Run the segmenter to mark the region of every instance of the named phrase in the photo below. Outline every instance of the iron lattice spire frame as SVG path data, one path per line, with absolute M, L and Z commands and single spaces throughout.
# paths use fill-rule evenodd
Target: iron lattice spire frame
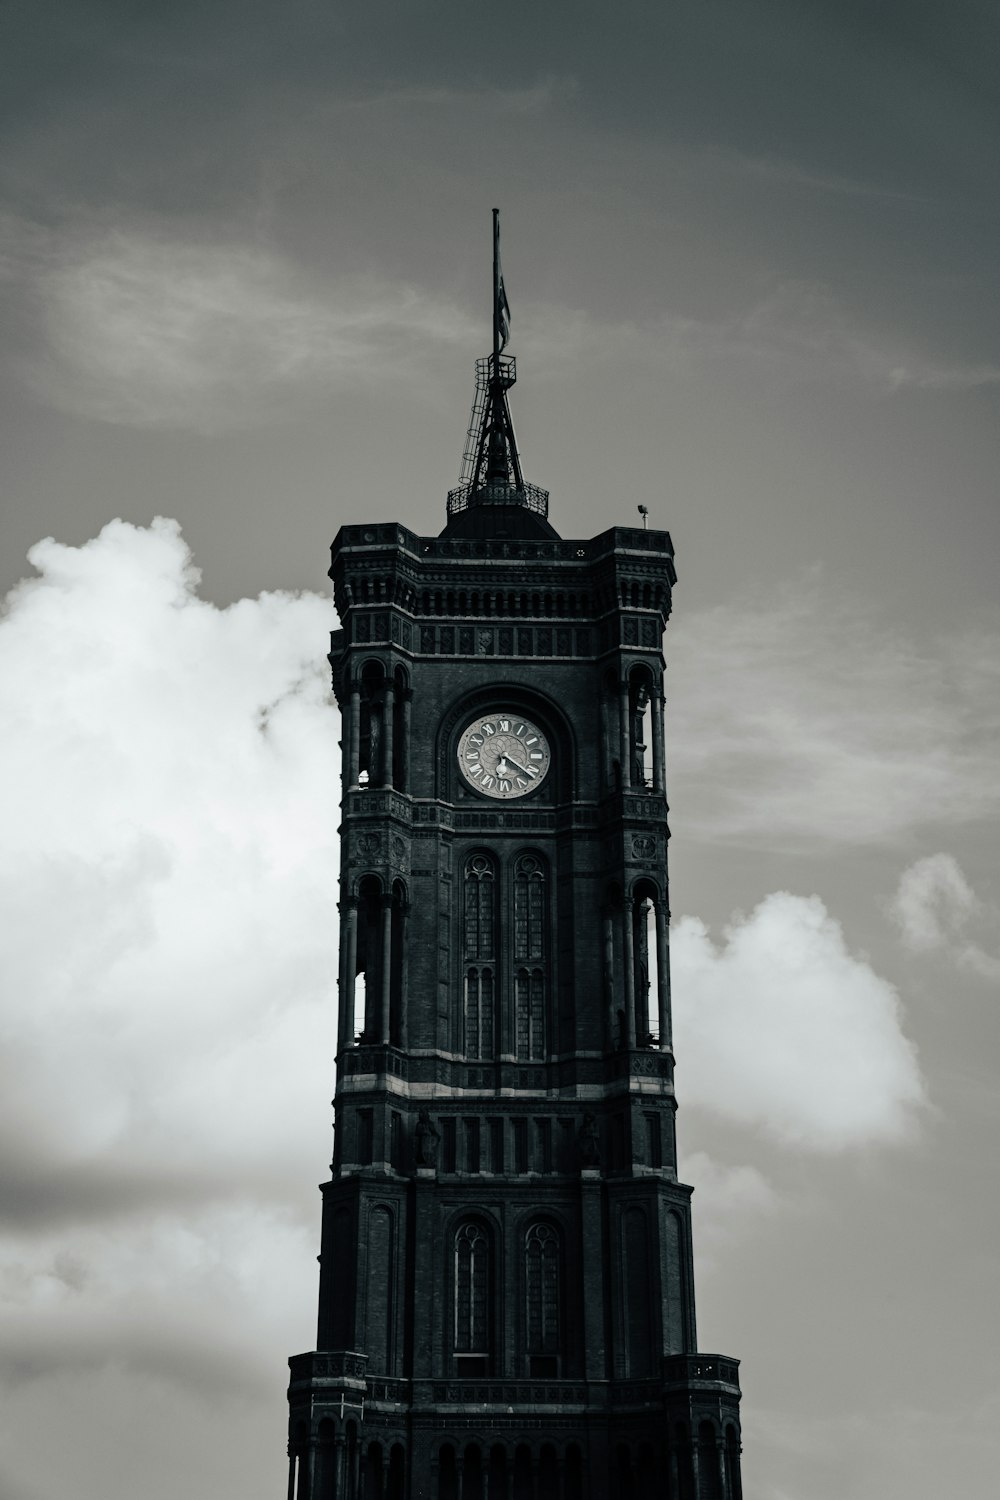
M 507 393 L 516 381 L 516 360 L 502 352 L 507 336 L 510 315 L 502 276 L 499 247 L 499 210 L 493 209 L 493 350 L 490 356 L 476 361 L 476 388 L 458 487 L 448 492 L 448 515 L 479 504 L 521 505 L 547 517 L 549 492 L 524 481 Z

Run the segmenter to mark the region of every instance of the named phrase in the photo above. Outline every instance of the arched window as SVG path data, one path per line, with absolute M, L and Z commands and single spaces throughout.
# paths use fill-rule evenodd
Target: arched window
M 405 888 L 400 880 L 393 882 L 391 897 L 390 936 L 389 1019 L 389 1042 L 395 1046 L 404 1046 L 403 1027 L 404 949 L 405 915 L 407 908 Z
M 519 1060 L 543 1060 L 546 1054 L 547 974 L 548 939 L 546 873 L 543 860 L 534 854 L 523 854 L 515 861 L 513 878 L 515 1039 L 515 1053 Z
M 377 876 L 369 874 L 361 879 L 358 886 L 357 938 L 354 1013 L 354 1025 L 360 1041 L 371 1043 L 378 1040 L 379 1015 L 382 978 L 382 948 L 380 934 L 382 903 L 382 886 Z
M 515 960 L 542 960 L 545 956 L 545 873 L 542 861 L 539 857 L 528 854 L 519 857 L 515 865 L 514 880 Z
M 393 675 L 394 698 L 393 709 L 394 726 L 392 756 L 392 785 L 399 790 L 406 791 L 409 771 L 409 714 L 408 710 L 409 686 L 407 675 L 403 667 L 397 667 Z
M 629 676 L 630 752 L 631 756 L 630 781 L 633 788 L 652 784 L 651 723 L 652 678 L 647 668 L 640 667 L 633 670 Z
M 462 1224 L 456 1232 L 454 1254 L 454 1351 L 461 1358 L 463 1370 L 469 1373 L 487 1373 L 490 1353 L 490 1286 L 491 1282 L 490 1241 L 486 1229 L 474 1220 Z M 476 1360 L 477 1369 L 473 1370 L 471 1360 Z
M 557 1376 L 560 1347 L 560 1273 L 561 1249 L 558 1231 L 549 1223 L 536 1223 L 529 1228 L 525 1241 L 526 1342 L 529 1359 L 529 1373 L 533 1376 Z
M 519 968 L 515 975 L 516 1055 L 519 1060 L 543 1060 L 545 1056 L 545 987 L 543 970 Z
M 622 1268 L 622 1282 L 625 1304 L 625 1328 L 627 1347 L 628 1371 L 630 1378 L 644 1378 L 652 1374 L 653 1342 L 649 1311 L 651 1304 L 650 1258 L 647 1216 L 642 1207 L 629 1207 L 624 1209 L 621 1220 Z
M 714 1426 L 710 1421 L 704 1420 L 699 1424 L 698 1441 L 699 1492 L 707 1500 L 723 1500 L 719 1447 Z
M 464 887 L 464 1031 L 462 1043 L 466 1057 L 491 1059 L 495 1053 L 496 898 L 496 865 L 488 855 L 475 854 L 466 861 Z

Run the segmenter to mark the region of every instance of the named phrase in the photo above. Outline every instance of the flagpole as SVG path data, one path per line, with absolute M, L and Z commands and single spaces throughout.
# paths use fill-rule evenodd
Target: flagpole
M 500 306 L 499 233 L 499 210 L 495 207 L 492 211 L 493 221 L 493 375 L 497 379 L 499 375 L 500 335 Z

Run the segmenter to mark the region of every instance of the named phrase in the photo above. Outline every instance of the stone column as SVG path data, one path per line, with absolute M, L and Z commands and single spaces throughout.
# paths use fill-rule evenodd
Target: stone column
M 403 741 L 401 749 L 401 765 L 402 775 L 399 789 L 403 791 L 409 791 L 410 771 L 410 750 L 411 746 L 410 733 L 412 690 L 407 688 L 403 693 L 402 706 L 402 727 Z
M 644 900 L 637 900 L 633 908 L 633 930 L 635 946 L 634 960 L 635 968 L 635 1029 L 637 1045 L 645 1045 L 649 1032 L 649 966 L 647 921 L 648 917 L 648 903 Z
M 387 893 L 382 896 L 381 925 L 381 969 L 380 978 L 381 984 L 379 1030 L 378 1040 L 386 1045 L 390 1039 L 391 956 L 392 920 L 392 895 Z
M 381 782 L 386 787 L 393 787 L 394 728 L 395 730 L 395 689 L 392 680 L 388 679 L 385 684 L 383 698 L 383 762 Z
M 440 1244 L 434 1228 L 434 1209 L 436 1168 L 418 1165 L 413 1191 L 414 1215 L 413 1224 L 414 1285 L 424 1291 L 413 1300 L 413 1379 L 430 1379 L 441 1346 L 440 1321 L 442 1316 L 438 1301 L 438 1288 L 443 1280 L 440 1258 L 448 1253 Z
M 717 1438 L 717 1455 L 719 1478 L 719 1493 L 723 1500 L 731 1500 L 727 1483 L 724 1443 L 723 1438 Z
M 658 1021 L 659 1043 L 661 1049 L 672 1050 L 672 1022 L 671 1011 L 668 913 L 661 897 L 655 904 Z
M 341 914 L 339 1019 L 338 1026 L 338 1053 L 354 1045 L 354 998 L 356 975 L 357 943 L 357 904 L 355 898 L 350 897 L 340 902 L 339 909 Z
M 350 1500 L 359 1500 L 361 1492 L 361 1471 L 362 1433 L 358 1431 L 356 1440 L 354 1445 L 353 1460 L 351 1464 L 350 1495 Z
M 295 1500 L 296 1459 L 295 1454 L 290 1452 L 289 1457 L 287 1500 Z
M 347 773 L 345 779 L 348 786 L 356 787 L 358 783 L 360 762 L 360 739 L 361 705 L 359 686 L 353 686 L 350 693 L 349 706 Z
M 625 1002 L 624 1006 L 627 1035 L 627 1046 L 631 1049 L 636 1046 L 635 1025 L 635 995 L 636 991 L 635 974 L 635 961 L 633 935 L 633 920 L 634 902 L 632 897 L 623 897 L 622 912 L 623 946 L 625 978 Z
M 401 946 L 400 965 L 399 1000 L 400 1013 L 399 1018 L 400 1046 L 404 1051 L 408 1046 L 408 994 L 406 957 L 406 929 L 409 911 L 408 903 L 401 908 L 399 927 Z
M 654 790 L 661 793 L 665 791 L 664 740 L 664 697 L 661 686 L 652 696 L 651 709 L 653 736 L 653 782 Z
M 611 784 L 611 765 L 613 758 L 609 718 L 609 702 L 607 693 L 602 689 L 600 696 L 601 752 L 600 774 L 601 778 L 602 791 L 608 788 Z
M 602 1191 L 600 1166 L 581 1168 L 580 1181 L 581 1266 L 583 1321 L 582 1338 L 586 1377 L 588 1381 L 603 1381 L 607 1378 L 604 1313 L 607 1292 L 603 1248 Z
M 603 970 L 606 1011 L 607 1045 L 609 1050 L 613 1050 L 615 1045 L 616 1008 L 615 1001 L 614 967 L 614 942 L 613 913 L 606 909 L 603 915 Z
M 343 1500 L 347 1492 L 347 1467 L 346 1440 L 342 1432 L 338 1432 L 335 1438 L 334 1479 L 334 1488 L 333 1493 L 336 1500 Z
M 627 678 L 622 678 L 619 687 L 621 778 L 622 789 L 626 791 L 631 788 L 632 775 L 631 726 L 630 717 L 629 686 Z

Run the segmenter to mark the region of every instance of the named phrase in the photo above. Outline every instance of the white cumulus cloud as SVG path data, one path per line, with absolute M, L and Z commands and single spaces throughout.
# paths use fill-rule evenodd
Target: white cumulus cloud
M 146 529 L 115 521 L 81 548 L 40 541 L 29 555 L 38 575 L 12 591 L 0 622 L 0 911 L 0 1385 L 4 1390 L 0 1490 L 27 1498 L 70 1491 L 84 1500 L 141 1489 L 156 1500 L 177 1493 L 177 1446 L 192 1455 L 184 1493 L 208 1496 L 224 1484 L 197 1407 L 240 1401 L 224 1425 L 279 1428 L 284 1355 L 312 1339 L 318 1204 L 313 1185 L 326 1173 L 334 1069 L 338 720 L 330 705 L 324 654 L 333 611 L 319 597 L 269 593 L 220 610 L 197 596 L 198 576 L 175 522 L 159 520 Z M 88 1441 L 49 1445 L 38 1422 L 53 1401 L 65 1431 L 89 1431 Z M 281 1486 L 282 1455 L 272 1433 L 255 1458 L 268 1488 Z M 170 1462 L 160 1463 L 159 1421 L 169 1425 Z
M 729 1119 L 758 1127 L 780 1142 L 827 1152 L 904 1137 L 924 1094 L 915 1049 L 903 1032 L 899 1001 L 892 986 L 846 947 L 842 930 L 819 899 L 779 892 L 769 895 L 749 916 L 733 919 L 718 946 L 700 920 L 687 916 L 678 923 L 672 946 L 676 1033 L 683 1102 L 697 1103 Z
M 271 594 L 220 610 L 196 597 L 197 575 L 175 523 L 159 520 L 146 530 L 116 521 L 79 549 L 41 541 L 30 554 L 39 575 L 12 592 L 0 630 L 0 798 L 4 836 L 0 853 L 0 991 L 3 997 L 0 1167 L 20 1185 L 8 1202 L 44 1215 L 44 1183 L 63 1184 L 67 1168 L 95 1173 L 95 1201 L 113 1205 L 117 1183 L 124 1202 L 160 1171 L 176 1195 L 202 1181 L 277 1182 L 302 1129 L 287 1098 L 290 1072 L 310 1073 L 306 1106 L 323 1146 L 323 1103 L 332 1085 L 337 721 L 328 704 L 322 653 L 331 611 L 319 598 Z

